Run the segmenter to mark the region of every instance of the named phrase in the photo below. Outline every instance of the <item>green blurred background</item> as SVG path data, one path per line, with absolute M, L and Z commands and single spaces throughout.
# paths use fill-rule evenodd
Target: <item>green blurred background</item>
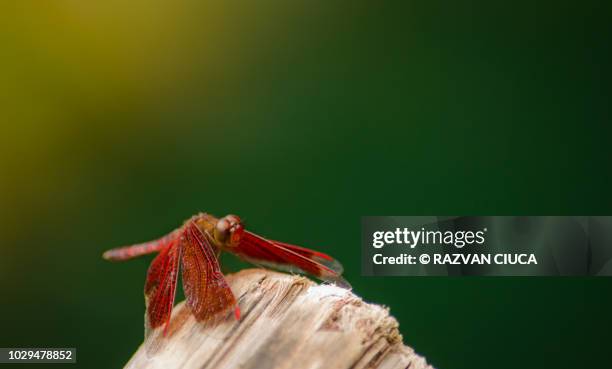
M 360 276 L 360 216 L 365 215 L 609 215 L 612 211 L 610 161 L 612 10 L 608 1 L 543 2 L 343 1 L 128 1 L 87 2 L 74 0 L 4 2 L 0 7 L 1 140 L 0 151 L 0 347 L 78 347 L 78 367 L 119 368 L 143 340 L 143 282 L 150 257 L 124 264 L 109 264 L 99 257 L 105 249 L 160 236 L 197 211 L 240 214 L 251 229 L 265 235 L 329 252 L 342 261 L 355 291 L 366 300 L 390 306 L 406 342 L 439 368 L 490 368 L 601 367 L 609 362 L 612 292 L 611 278 L 368 278 Z

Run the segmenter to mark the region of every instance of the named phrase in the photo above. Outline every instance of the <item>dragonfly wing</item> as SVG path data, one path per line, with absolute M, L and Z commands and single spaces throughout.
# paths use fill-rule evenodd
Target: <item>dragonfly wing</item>
M 341 275 L 344 270 L 342 265 L 335 259 L 327 254 L 306 248 L 281 242 L 280 241 L 270 240 L 274 245 L 284 248 L 291 252 L 294 252 L 319 264 L 330 270 L 336 274 Z
M 227 311 L 234 306 L 237 319 L 240 316 L 236 300 L 220 269 L 215 252 L 207 235 L 203 233 L 198 226 L 191 222 L 185 226 L 184 239 L 184 248 L 182 258 L 182 274 L 183 286 L 188 306 L 198 321 L 207 320 Z
M 307 273 L 325 281 L 331 282 L 342 287 L 350 288 L 350 284 L 341 276 L 343 269 L 341 264 L 329 255 L 313 250 L 277 241 L 269 240 L 251 232 L 245 231 L 238 245 L 230 250 L 232 252 L 247 261 L 285 271 Z
M 164 248 L 152 262 L 148 270 L 145 286 L 145 299 L 146 305 L 145 328 L 145 335 L 148 336 L 153 329 L 165 325 L 164 330 L 164 334 L 167 332 L 168 324 L 170 320 L 172 309 L 174 304 L 179 267 L 179 262 L 181 251 L 180 245 L 175 238 Z

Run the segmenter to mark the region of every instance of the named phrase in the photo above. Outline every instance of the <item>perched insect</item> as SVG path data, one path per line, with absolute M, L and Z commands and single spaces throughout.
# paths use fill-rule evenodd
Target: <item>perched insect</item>
M 182 282 L 188 308 L 198 321 L 206 320 L 227 312 L 233 308 L 236 319 L 240 319 L 240 311 L 236 300 L 220 269 L 218 258 L 221 251 L 227 251 L 253 264 L 266 266 L 285 271 L 307 273 L 325 281 L 330 281 L 340 286 L 350 288 L 348 284 L 341 276 L 343 270 L 341 265 L 329 255 L 305 248 L 281 242 L 270 240 L 245 230 L 239 216 L 228 215 L 220 219 L 208 214 L 200 213 L 185 221 L 181 227 L 154 241 L 117 248 L 104 252 L 103 258 L 114 261 L 120 261 L 155 252 L 160 252 L 149 266 L 144 290 L 146 306 L 145 325 L 147 334 L 158 327 L 164 326 L 164 336 L 167 331 L 174 303 L 179 271 L 182 267 Z

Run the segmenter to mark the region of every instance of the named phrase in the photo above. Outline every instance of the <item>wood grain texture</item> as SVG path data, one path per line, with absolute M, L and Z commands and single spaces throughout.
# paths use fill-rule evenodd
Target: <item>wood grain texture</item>
M 182 302 L 174 308 L 168 336 L 164 337 L 158 332 L 152 333 L 127 364 L 126 368 L 178 368 L 219 369 L 229 368 L 296 369 L 336 368 L 357 369 L 369 368 L 392 369 L 412 369 L 433 368 L 410 348 L 403 344 L 396 319 L 390 316 L 387 309 L 378 305 L 365 303 L 350 291 L 330 285 L 318 285 L 304 277 L 279 273 L 261 269 L 249 269 L 226 277 L 238 299 L 243 316 L 237 322 L 231 313 L 215 322 L 198 323 Z

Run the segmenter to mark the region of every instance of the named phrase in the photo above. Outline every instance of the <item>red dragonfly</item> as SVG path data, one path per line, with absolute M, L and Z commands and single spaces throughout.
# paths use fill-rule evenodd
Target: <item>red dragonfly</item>
M 270 240 L 245 230 L 241 219 L 235 215 L 228 215 L 220 219 L 208 214 L 200 213 L 185 221 L 181 227 L 158 239 L 148 242 L 108 250 L 103 255 L 104 260 L 121 261 L 151 253 L 160 252 L 149 266 L 144 290 L 146 306 L 145 325 L 147 334 L 164 324 L 164 336 L 167 331 L 174 303 L 179 271 L 182 267 L 182 282 L 188 308 L 198 321 L 204 321 L 227 312 L 233 308 L 236 319 L 240 319 L 240 311 L 236 300 L 220 269 L 218 257 L 222 251 L 227 251 L 253 264 L 266 266 L 285 271 L 306 273 L 346 288 L 351 287 L 341 276 L 343 269 L 340 263 L 327 254 L 282 242 Z

